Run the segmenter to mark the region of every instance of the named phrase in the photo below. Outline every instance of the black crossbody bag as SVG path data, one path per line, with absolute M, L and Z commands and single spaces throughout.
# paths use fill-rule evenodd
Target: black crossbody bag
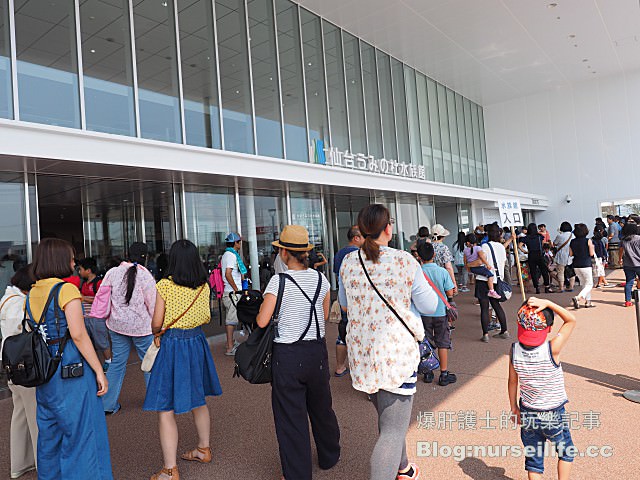
M 28 322 L 26 308 L 22 324 L 22 332 L 18 334 L 5 339 L 2 355 L 2 366 L 8 377 L 15 385 L 26 387 L 36 387 L 47 383 L 56 372 L 70 334 L 68 329 L 63 337 L 47 343 L 35 323 Z M 55 324 L 59 335 L 59 314 L 60 308 L 58 302 L 59 292 L 64 282 L 60 282 L 53 287 L 50 292 L 39 322 L 42 325 L 52 300 L 54 303 Z M 59 342 L 59 347 L 56 355 L 52 355 L 48 348 L 48 344 L 54 344 Z M 29 324 L 30 330 L 26 329 Z

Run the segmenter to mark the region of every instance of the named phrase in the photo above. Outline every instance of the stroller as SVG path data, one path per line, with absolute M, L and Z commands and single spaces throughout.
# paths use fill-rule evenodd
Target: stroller
M 250 290 L 248 289 L 236 292 L 236 299 L 232 296 L 230 296 L 232 302 L 237 310 L 237 317 L 243 328 L 247 330 L 249 334 L 256 326 L 256 319 L 263 301 L 263 296 L 261 292 L 257 290 Z

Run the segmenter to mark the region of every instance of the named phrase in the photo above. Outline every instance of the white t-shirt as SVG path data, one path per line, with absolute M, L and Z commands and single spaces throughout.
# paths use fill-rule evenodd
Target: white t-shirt
M 279 335 L 274 341 L 278 343 L 290 344 L 298 341 L 309 323 L 311 311 L 311 304 L 296 285 L 288 279 L 282 280 L 286 282 L 280 309 L 278 331 Z M 322 282 L 318 298 L 315 305 L 321 338 L 325 337 L 325 324 L 323 302 L 330 288 L 329 282 L 325 276 L 312 269 L 304 270 L 289 270 L 285 272 L 292 277 L 312 301 L 319 281 Z M 279 286 L 279 275 L 273 275 L 265 291 L 265 295 L 270 293 L 277 297 Z M 310 328 L 303 340 L 313 340 L 317 338 L 317 329 L 314 315 Z
M 240 289 L 242 288 L 242 276 L 239 271 L 237 258 L 235 254 L 231 252 L 227 251 L 223 255 L 221 261 L 221 266 L 224 285 L 224 292 L 230 292 L 234 291 L 233 287 L 230 284 L 227 279 L 226 274 L 227 269 L 232 269 L 231 275 L 237 288 Z
M 501 243 L 491 241 L 490 243 L 493 248 L 500 278 L 504 281 L 504 268 L 506 261 L 506 251 L 504 247 Z M 483 244 L 482 249 L 487 258 L 487 262 L 492 266 L 494 275 L 494 281 L 496 276 L 495 267 L 493 261 L 491 250 L 488 244 Z M 479 280 L 487 281 L 486 277 L 480 275 L 476 275 L 476 278 Z

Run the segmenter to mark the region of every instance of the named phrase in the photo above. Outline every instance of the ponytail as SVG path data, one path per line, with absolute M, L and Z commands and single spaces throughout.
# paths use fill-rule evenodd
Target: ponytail
M 128 305 L 132 297 L 136 282 L 137 270 L 137 263 L 134 263 L 128 270 L 126 274 L 127 288 L 125 298 L 125 303 Z
M 380 256 L 380 247 L 376 241 L 391 221 L 389 210 L 384 206 L 380 204 L 372 204 L 365 207 L 359 212 L 358 219 L 358 226 L 365 240 L 363 246 L 361 247 L 365 254 L 366 258 L 374 263 L 378 263 Z

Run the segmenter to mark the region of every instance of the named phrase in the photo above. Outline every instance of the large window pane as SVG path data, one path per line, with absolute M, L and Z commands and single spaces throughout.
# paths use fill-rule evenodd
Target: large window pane
M 469 164 L 469 170 L 470 186 L 474 187 L 478 186 L 477 181 L 476 173 L 474 140 L 472 122 L 472 104 L 468 99 L 464 98 L 463 101 L 465 128 L 467 151 L 467 155 Z
M 432 79 L 427 78 L 427 87 L 429 111 L 430 127 L 434 168 L 434 179 L 438 182 L 444 182 L 444 172 L 439 115 L 437 87 L 436 84 Z
M 440 127 L 440 131 L 442 146 L 442 152 L 444 171 L 444 183 L 453 183 L 453 178 L 449 129 L 446 92 L 445 87 L 439 83 L 437 86 Z
M 384 156 L 389 159 L 397 159 L 397 149 L 393 100 L 392 80 L 391 75 L 390 59 L 388 55 L 377 50 L 378 77 L 379 81 L 381 111 L 383 135 Z
M 329 144 L 329 135 L 327 105 L 326 97 L 324 63 L 322 53 L 322 38 L 321 21 L 319 17 L 305 10 L 300 9 L 305 75 L 310 141 L 322 140 L 326 148 Z
M 218 38 L 218 45 L 224 137 L 224 147 L 228 150 L 244 153 L 254 153 L 254 143 L 252 117 L 251 94 L 244 4 L 244 0 L 215 0 L 216 14 L 216 23 Z
M 15 261 L 22 261 L 25 265 L 27 260 L 26 218 L 24 187 L 24 175 L 20 173 L 0 173 L 0 202 L 3 206 L 3 214 L 0 218 L 0 289 L 4 291 L 14 273 L 13 265 Z
M 473 131 L 474 153 L 475 158 L 476 180 L 478 187 L 483 187 L 482 158 L 480 139 L 480 131 L 479 122 L 478 107 L 475 103 L 471 102 L 472 126 Z
M 481 156 L 482 160 L 483 180 L 483 187 L 487 189 L 489 185 L 488 172 L 488 164 L 486 148 L 485 130 L 484 126 L 483 109 L 482 107 L 478 106 L 479 120 L 480 134 Z
M 408 128 L 407 111 L 405 95 L 405 84 L 404 79 L 403 64 L 392 57 L 391 61 L 393 85 L 393 96 L 396 126 L 398 153 L 398 161 L 406 163 L 411 163 Z
M 278 32 L 278 45 L 280 57 L 280 65 L 285 136 L 285 142 L 286 158 L 301 161 L 308 161 L 309 151 L 307 144 L 306 121 L 302 64 L 302 59 L 297 5 L 285 0 L 276 0 L 276 8 Z
M 464 113 L 463 97 L 459 94 L 455 93 L 455 100 L 457 124 L 457 132 L 459 141 L 459 145 L 461 165 L 461 173 L 462 185 L 470 186 L 469 173 L 469 161 L 467 156 L 466 131 Z
M 409 136 L 411 148 L 411 163 L 417 165 L 422 165 L 420 130 L 416 86 L 416 76 L 415 72 L 412 68 L 405 66 L 405 82 Z
M 179 97 L 173 0 L 160 1 L 154 0 L 136 0 L 134 4 L 134 19 L 136 43 L 136 54 L 139 95 L 139 106 L 141 137 L 181 143 L 180 106 Z
M 349 149 L 349 139 L 345 90 L 344 70 L 341 37 L 339 28 L 323 20 L 326 76 L 327 74 L 327 85 L 329 101 L 329 114 L 330 118 L 332 146 L 344 151 Z
M 0 5 L 0 117 L 5 118 L 13 118 L 12 90 L 11 75 L 10 44 L 8 17 L 8 3 L 4 0 Z
M 462 184 L 461 171 L 461 166 L 458 135 L 457 128 L 457 123 L 455 99 L 455 94 L 451 89 L 446 89 L 449 130 L 451 145 L 451 154 L 453 170 L 453 183 L 460 185 Z
M 283 150 L 277 60 L 277 55 L 274 12 L 272 0 L 249 0 L 248 5 L 248 12 L 251 43 L 251 53 L 257 144 L 258 148 L 258 154 L 280 158 L 283 158 Z
M 408 251 L 411 245 L 416 239 L 419 227 L 418 222 L 418 208 L 415 195 L 407 195 L 400 197 L 398 205 L 400 216 L 401 229 L 399 233 L 399 248 L 401 248 Z
M 297 192 L 291 191 L 291 211 L 292 223 L 296 225 L 303 225 L 309 232 L 309 242 L 314 245 L 316 251 L 323 253 L 328 259 L 329 253 L 325 247 L 324 241 L 325 237 L 324 227 L 323 210 L 321 200 L 319 193 L 311 192 Z M 326 274 L 330 266 L 327 265 L 321 270 Z
M 21 120 L 75 128 L 80 128 L 79 98 L 75 28 L 74 0 L 61 0 L 54 2 L 45 2 L 34 0 L 15 0 L 15 11 L 18 87 Z
M 279 233 L 287 222 L 285 199 L 280 191 L 252 190 L 247 190 L 241 190 L 240 201 L 241 220 L 243 236 L 243 251 L 245 258 L 250 259 L 246 264 L 251 270 L 251 278 L 254 279 L 253 288 L 263 290 L 274 273 L 273 266 L 273 261 L 275 257 L 274 249 L 271 243 L 279 237 Z
M 218 91 L 216 65 L 212 2 L 208 0 L 197 0 L 189 2 L 179 2 L 179 23 L 182 79 L 184 106 L 186 144 L 219 149 L 221 145 Z
M 351 149 L 353 153 L 360 153 L 367 154 L 365 122 L 364 113 L 363 93 L 361 75 L 359 46 L 359 42 L 357 38 L 343 31 L 343 38 L 345 70 L 347 85 L 347 93 L 350 133 L 351 137 Z
M 383 153 L 382 136 L 379 97 L 376 64 L 376 56 L 375 49 L 371 46 L 361 41 L 362 71 L 365 102 L 369 154 L 377 158 L 383 158 Z
M 434 180 L 434 168 L 431 141 L 428 97 L 427 92 L 427 78 L 422 74 L 417 72 L 416 78 L 417 96 L 419 114 L 420 130 L 420 137 L 422 162 L 425 167 L 426 180 Z
M 80 3 L 80 19 L 82 42 L 86 128 L 90 130 L 132 136 L 136 135 L 134 108 L 133 82 L 128 0 L 87 0 Z

